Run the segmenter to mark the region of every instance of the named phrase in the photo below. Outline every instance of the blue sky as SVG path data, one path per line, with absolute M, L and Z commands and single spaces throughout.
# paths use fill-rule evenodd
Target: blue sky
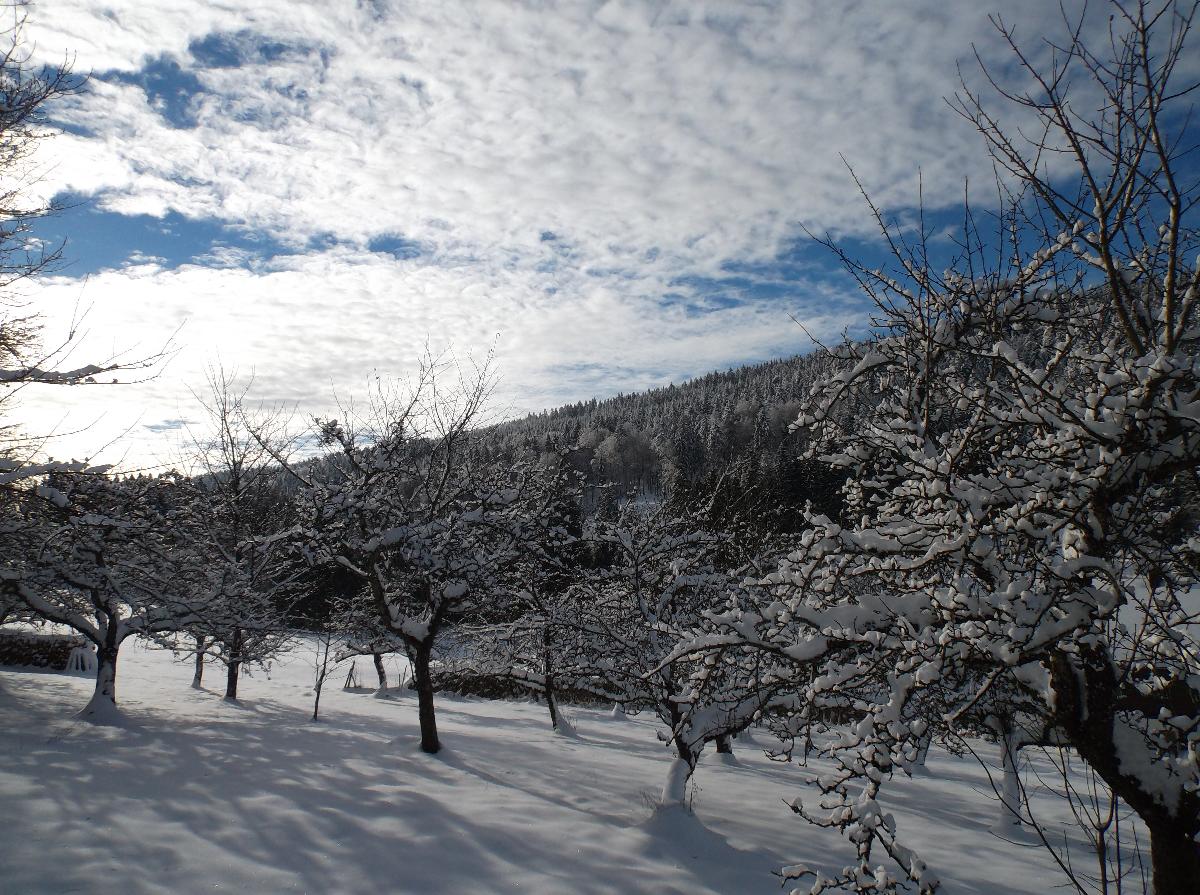
M 499 415 L 678 381 L 709 370 L 810 349 L 805 329 L 821 340 L 864 331 L 868 309 L 827 253 L 810 242 L 803 229 L 833 232 L 869 259 L 880 252 L 842 157 L 889 213 L 911 217 L 920 175 L 934 226 L 954 225 L 964 177 L 985 183 L 990 173 L 980 140 L 944 103 L 973 44 L 988 58 L 1003 58 L 983 6 L 927 0 L 729 4 L 686 2 L 226 2 L 57 0 L 33 7 L 27 32 L 43 62 L 71 54 L 88 87 L 53 110 L 60 134 L 44 146 L 37 189 L 66 205 L 37 235 L 67 242 L 66 266 L 33 290 L 52 341 L 82 309 L 90 309 L 73 357 L 153 352 L 171 340 L 173 358 L 148 382 L 126 388 L 80 390 L 25 402 L 38 426 L 83 432 L 51 443 L 55 454 L 119 456 L 132 463 L 169 461 L 182 421 L 198 419 L 193 391 L 214 362 L 254 375 L 254 397 L 319 414 L 362 389 L 373 375 L 405 376 L 425 345 L 473 357 L 497 350 Z M 998 6 L 1032 38 L 1052 24 L 1057 5 L 1034 0 L 1003 0 Z

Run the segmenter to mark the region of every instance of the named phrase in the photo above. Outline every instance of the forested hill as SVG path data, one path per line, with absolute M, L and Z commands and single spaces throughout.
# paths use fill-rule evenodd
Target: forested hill
M 807 499 L 818 469 L 799 460 L 803 436 L 788 430 L 813 384 L 830 376 L 845 364 L 821 349 L 813 353 L 716 372 L 682 383 L 602 400 L 592 399 L 495 425 L 490 431 L 496 451 L 506 457 L 571 448 L 573 463 L 595 481 L 613 482 L 621 491 L 651 497 L 705 492 L 717 486 L 743 494 L 768 492 L 779 498 Z

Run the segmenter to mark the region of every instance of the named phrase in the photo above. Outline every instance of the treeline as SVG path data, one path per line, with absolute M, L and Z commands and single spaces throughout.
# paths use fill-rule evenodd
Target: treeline
M 728 516 L 752 517 L 773 531 L 794 531 L 801 523 L 801 511 L 808 502 L 835 516 L 839 512 L 842 477 L 805 455 L 807 435 L 794 425 L 807 394 L 846 366 L 835 354 L 821 349 L 808 354 L 711 373 L 683 383 L 601 400 L 592 399 L 496 425 L 482 432 L 489 457 L 507 459 L 549 457 L 567 449 L 569 463 L 583 475 L 590 490 L 587 509 L 596 512 L 605 501 L 637 499 L 647 502 L 716 500 L 719 511 Z

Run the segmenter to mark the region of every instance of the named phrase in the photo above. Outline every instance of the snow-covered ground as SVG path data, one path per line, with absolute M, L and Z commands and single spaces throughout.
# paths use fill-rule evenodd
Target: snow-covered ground
M 670 759 L 649 717 L 613 720 L 605 710 L 568 709 L 579 739 L 554 736 L 541 706 L 440 697 L 438 719 L 445 750 L 434 757 L 419 752 L 415 696 L 407 691 L 376 700 L 368 690 L 342 691 L 346 665 L 331 677 L 322 699 L 320 723 L 312 723 L 312 646 L 305 644 L 272 671 L 243 681 L 241 705 L 222 701 L 215 667 L 208 691 L 190 690 L 191 668 L 132 641 L 122 649 L 117 696 L 129 722 L 124 728 L 99 728 L 71 720 L 93 686 L 86 677 L 0 668 L 0 894 L 79 893 L 125 895 L 231 892 L 382 893 L 779 893 L 779 867 L 801 862 L 832 870 L 853 857 L 839 835 L 807 825 L 783 803 L 804 793 L 805 768 L 769 761 L 760 750 L 741 744 L 732 763 L 706 753 L 697 772 L 692 814 L 654 811 Z M 909 840 L 936 869 L 948 893 L 1043 893 L 1063 879 L 1042 848 L 1008 843 L 989 833 L 998 805 L 979 763 L 938 753 L 929 758 L 930 775 L 903 782 L 892 800 Z M 359 680 L 373 681 L 374 669 L 359 659 Z

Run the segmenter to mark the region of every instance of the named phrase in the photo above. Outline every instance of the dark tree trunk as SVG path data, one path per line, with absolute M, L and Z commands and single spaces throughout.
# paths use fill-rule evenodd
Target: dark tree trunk
M 732 739 L 727 733 L 716 738 L 716 752 L 719 754 L 733 754 Z
M 1180 823 L 1169 823 L 1161 826 L 1149 825 L 1153 874 L 1153 895 L 1194 895 L 1200 882 L 1200 846 Z
M 118 650 L 116 646 L 106 646 L 99 649 L 97 657 L 98 662 L 97 679 L 93 699 L 102 699 L 115 706 L 116 702 L 116 681 Z
M 1150 857 L 1154 872 L 1154 895 L 1193 895 L 1200 882 L 1200 847 L 1180 822 L 1161 824 L 1150 824 Z
M 1107 653 L 1098 647 L 1080 649 L 1078 658 L 1059 652 L 1049 662 L 1055 697 L 1055 722 L 1066 734 L 1072 746 L 1120 798 L 1140 816 L 1150 832 L 1154 895 L 1192 895 L 1200 878 L 1200 844 L 1195 840 L 1200 831 L 1200 793 L 1183 791 L 1175 805 L 1168 808 L 1159 796 L 1143 785 L 1144 781 L 1126 772 L 1115 742 L 1114 725 L 1125 723 L 1116 714 L 1118 683 L 1115 670 Z
M 119 723 L 120 717 L 116 703 L 116 678 L 118 654 L 120 643 L 114 632 L 110 632 L 105 643 L 97 646 L 97 677 L 93 695 L 78 717 L 83 720 L 102 725 Z
M 194 662 L 194 674 L 191 686 L 195 689 L 201 689 L 202 685 L 204 668 L 204 653 L 207 643 L 207 638 L 196 634 L 194 638 L 196 643 Z
M 225 699 L 231 701 L 236 701 L 238 697 L 238 684 L 242 662 L 242 633 L 239 629 L 235 629 L 233 635 L 227 644 L 228 650 L 228 656 Z
M 236 701 L 238 697 L 238 683 L 240 675 L 241 661 L 236 659 L 231 659 L 227 667 L 225 699 L 231 701 Z
M 546 680 L 545 694 L 547 706 L 553 730 L 558 730 L 560 725 L 560 720 L 551 677 L 547 677 Z
M 373 653 L 372 656 L 378 679 L 378 686 L 380 691 L 387 691 L 387 680 L 386 671 L 381 653 Z
M 330 645 L 330 635 L 327 633 L 320 636 L 317 647 L 317 655 L 318 661 L 314 686 L 314 707 L 312 715 L 312 721 L 318 721 L 319 705 L 324 683 L 328 675 L 328 660 Z
M 544 690 L 547 706 L 553 730 L 558 730 L 560 722 L 555 692 L 551 652 L 551 640 L 548 625 L 543 630 L 542 642 L 543 640 L 544 672 Z
M 428 640 L 418 644 L 413 651 L 413 670 L 418 699 L 418 709 L 421 739 L 420 749 L 426 753 L 435 754 L 441 749 L 437 731 L 434 702 L 434 692 L 430 665 L 431 661 L 432 642 Z

